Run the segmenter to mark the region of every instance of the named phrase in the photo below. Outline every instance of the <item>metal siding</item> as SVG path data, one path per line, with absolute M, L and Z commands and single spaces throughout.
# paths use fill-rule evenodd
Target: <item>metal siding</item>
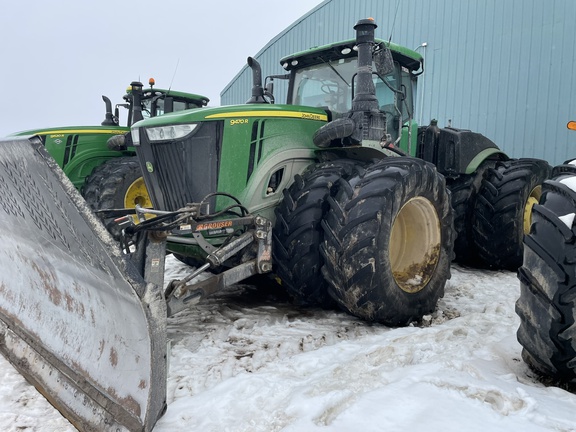
M 573 18 L 576 14 L 576 3 L 572 0 L 488 0 L 481 2 L 473 0 L 326 0 L 279 35 L 255 56 L 261 62 L 264 75 L 284 73 L 278 62 L 283 56 L 315 46 L 353 37 L 352 27 L 358 19 L 373 16 L 379 26 L 377 36 L 388 40 L 392 31 L 392 41 L 419 51 L 425 58 L 425 72 L 419 79 L 415 118 L 425 124 L 435 117 L 443 127 L 450 121 L 453 127 L 467 128 L 482 133 L 494 141 L 512 157 L 539 157 L 556 164 L 576 155 L 576 133 L 566 130 L 567 120 L 576 119 L 576 109 L 572 96 L 575 89 L 573 72 L 576 59 Z M 244 103 L 251 95 L 251 72 L 245 67 L 221 94 L 221 104 Z M 277 79 L 275 90 L 277 102 L 284 102 L 286 89 Z

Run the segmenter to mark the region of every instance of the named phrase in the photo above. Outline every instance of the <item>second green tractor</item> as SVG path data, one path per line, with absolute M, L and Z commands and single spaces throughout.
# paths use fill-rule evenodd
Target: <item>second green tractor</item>
M 16 133 L 12 136 L 35 135 L 41 139 L 46 149 L 94 210 L 113 208 L 134 208 L 137 204 L 147 208 L 152 205 L 144 182 L 134 148 L 129 139 L 130 126 L 137 121 L 175 111 L 204 107 L 210 101 L 205 96 L 154 87 L 155 81 L 151 77 L 148 88 L 144 88 L 141 82 L 135 81 L 130 84 L 123 98 L 124 102 L 113 107 L 109 97 L 102 96 L 106 109 L 105 117 L 101 124 L 96 126 L 68 126 L 29 130 Z M 117 239 L 120 235 L 120 230 L 111 218 L 103 221 L 108 229 Z M 126 109 L 127 115 L 125 125 L 120 124 L 120 108 Z

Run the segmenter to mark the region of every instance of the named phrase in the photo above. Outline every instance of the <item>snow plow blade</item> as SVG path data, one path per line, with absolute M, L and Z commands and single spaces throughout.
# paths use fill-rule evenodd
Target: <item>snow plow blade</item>
M 166 307 L 161 289 L 151 283 L 146 283 L 138 270 L 121 252 L 103 226 L 93 215 L 80 195 L 36 137 L 0 139 L 0 317 L 0 352 L 80 431 L 126 430 L 150 431 L 166 408 Z

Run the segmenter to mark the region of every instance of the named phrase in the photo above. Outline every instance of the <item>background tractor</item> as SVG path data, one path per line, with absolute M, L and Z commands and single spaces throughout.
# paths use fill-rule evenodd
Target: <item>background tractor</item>
M 423 57 L 411 50 L 374 38 L 375 21 L 370 19 L 358 21 L 356 39 L 325 45 L 283 58 L 281 64 L 288 74 L 267 77 L 264 87 L 259 65 L 253 57 L 247 60 L 254 73 L 252 95 L 245 105 L 186 111 L 166 117 L 150 118 L 132 126 L 132 137 L 154 208 L 172 213 L 173 221 L 168 225 L 169 213 L 140 229 L 172 230 L 167 248 L 185 263 L 224 274 L 214 277 L 220 287 L 273 268 L 285 287 L 296 300 L 304 304 L 329 305 L 335 302 L 351 313 L 365 319 L 401 326 L 432 311 L 444 288 L 453 254 L 453 217 L 457 233 L 456 250 L 459 260 L 512 269 L 519 265 L 525 220 L 550 167 L 541 159 L 510 160 L 492 141 L 477 133 L 454 128 L 418 127 L 413 118 L 413 97 L 418 75 L 423 71 Z M 182 283 L 177 290 L 167 292 L 179 302 L 207 294 Z M 287 104 L 274 104 L 273 79 L 288 79 Z M 271 246 L 265 241 L 257 247 L 249 239 L 256 231 L 262 239 L 273 238 L 273 256 L 266 256 Z M 257 265 L 246 268 L 246 263 L 255 261 Z M 233 220 L 248 220 L 244 226 Z
M 149 79 L 150 88 L 144 89 L 142 83 L 136 81 L 132 82 L 123 98 L 125 103 L 115 105 L 114 111 L 109 97 L 102 96 L 106 107 L 105 120 L 98 126 L 65 127 L 29 130 L 17 133 L 11 136 L 35 135 L 40 137 L 45 147 L 94 210 L 106 208 L 134 208 L 136 204 L 147 207 L 151 205 L 134 149 L 129 140 L 129 131 L 132 124 L 145 118 L 158 116 L 167 113 L 205 106 L 210 101 L 204 96 L 170 90 L 154 88 L 155 80 Z M 118 238 L 119 230 L 112 220 L 105 220 L 106 227 Z M 127 109 L 126 126 L 120 126 L 119 111 L 121 107 Z
M 570 160 L 554 168 L 552 178 L 543 183 L 541 201 L 533 209 L 533 222 L 530 230 L 524 241 L 524 262 L 518 273 L 521 284 L 521 293 L 516 305 L 516 311 L 520 318 L 520 326 L 517 333 L 518 340 L 523 347 L 522 357 L 531 368 L 544 377 L 562 385 L 567 385 L 573 390 L 576 386 L 576 229 L 574 222 L 576 214 L 576 160 Z M 576 130 L 576 122 L 568 122 L 568 129 Z

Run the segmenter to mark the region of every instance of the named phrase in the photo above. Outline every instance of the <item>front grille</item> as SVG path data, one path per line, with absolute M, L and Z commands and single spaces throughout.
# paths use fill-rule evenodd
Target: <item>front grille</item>
M 206 195 L 217 191 L 223 124 L 222 120 L 199 123 L 192 135 L 183 140 L 154 143 L 149 142 L 145 132 L 141 134 L 141 141 L 137 151 L 141 165 L 148 168 L 144 173 L 145 180 L 155 209 L 173 211 L 183 207 L 188 203 L 201 201 Z M 209 203 L 213 209 L 214 199 Z

